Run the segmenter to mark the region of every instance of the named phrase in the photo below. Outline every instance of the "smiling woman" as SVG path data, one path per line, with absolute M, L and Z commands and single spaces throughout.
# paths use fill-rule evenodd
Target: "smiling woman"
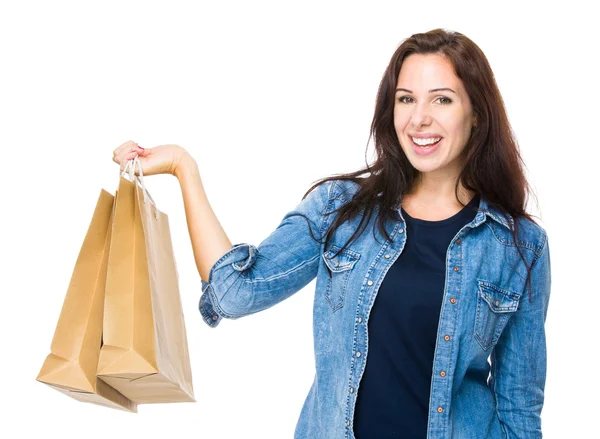
M 347 375 L 339 374 L 340 387 L 349 382 L 344 413 L 347 437 L 367 438 L 541 438 L 541 419 L 546 371 L 545 321 L 550 293 L 550 256 L 546 231 L 525 211 L 527 195 L 531 192 L 503 102 L 488 61 L 479 46 L 461 33 L 437 29 L 406 38 L 392 56 L 380 85 L 371 130 L 378 159 L 362 170 L 321 179 L 309 191 L 327 181 L 334 181 L 329 198 L 337 198 L 335 187 L 340 187 L 342 202 L 334 204 L 336 217 L 326 229 L 324 248 L 337 248 L 336 255 L 350 251 L 362 257 L 355 277 L 346 272 L 350 287 L 345 287 L 345 300 L 349 315 L 368 318 L 366 327 L 357 320 L 348 330 L 346 356 L 361 355 L 362 361 L 352 358 Z M 309 394 L 303 413 L 323 413 L 318 421 L 300 418 L 297 437 L 329 437 L 313 426 L 323 424 L 328 415 Z M 387 242 L 381 246 L 361 236 L 364 230 L 374 230 L 375 226 Z M 330 372 L 331 358 L 320 365 L 317 351 L 317 378 Z M 334 288 L 341 275 L 334 272 L 327 288 Z M 338 338 L 320 335 L 330 343 L 345 346 Z M 319 395 L 325 395 L 326 381 L 320 380 Z M 365 291 L 365 286 L 376 285 L 375 292 Z M 488 227 L 478 227 L 489 217 Z
M 374 163 L 356 172 L 324 178 L 311 187 L 297 208 L 285 215 L 280 225 L 258 246 L 237 243 L 215 263 L 204 286 L 199 308 L 206 323 L 215 328 L 223 318 L 238 318 L 274 306 L 317 278 L 314 308 L 314 327 L 316 374 L 296 425 L 295 439 L 334 438 L 473 439 L 540 438 L 546 367 L 545 321 L 550 293 L 550 256 L 546 231 L 524 210 L 528 186 L 500 93 L 485 55 L 470 39 L 459 33 L 438 29 L 405 39 L 393 55 L 380 84 L 371 130 L 377 155 Z
M 313 322 L 316 373 L 296 424 L 295 439 L 330 438 L 476 439 L 541 438 L 541 418 L 546 372 L 545 321 L 550 293 L 550 254 L 547 234 L 525 210 L 529 188 L 502 99 L 486 57 L 476 44 L 460 33 L 437 29 L 406 38 L 393 54 L 380 84 L 370 133 L 375 141 L 376 161 L 355 172 L 323 178 L 310 188 L 296 208 L 285 214 L 279 226 L 257 246 L 245 242 L 232 245 L 207 202 L 196 162 L 180 147 L 168 144 L 144 150 L 129 141 L 113 152 L 117 164 L 139 155 L 145 173 L 173 173 L 181 184 L 188 226 L 202 285 L 199 310 L 205 323 L 215 329 L 223 319 L 235 319 L 265 310 L 301 290 L 316 277 Z

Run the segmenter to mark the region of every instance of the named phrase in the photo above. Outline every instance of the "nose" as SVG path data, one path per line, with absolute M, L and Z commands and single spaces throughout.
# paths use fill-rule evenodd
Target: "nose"
M 432 117 L 429 113 L 429 110 L 426 103 L 415 104 L 413 112 L 411 116 L 411 125 L 416 128 L 426 125 L 430 125 L 432 121 Z

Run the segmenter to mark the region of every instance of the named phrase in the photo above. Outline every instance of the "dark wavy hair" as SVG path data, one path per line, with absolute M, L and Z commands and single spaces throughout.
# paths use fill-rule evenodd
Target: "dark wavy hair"
M 365 229 L 377 207 L 378 228 L 387 239 L 391 239 L 384 226 L 386 220 L 398 220 L 398 201 L 413 189 L 420 179 L 420 172 L 412 166 L 401 147 L 394 126 L 394 103 L 397 80 L 403 62 L 410 54 L 439 54 L 450 61 L 458 78 L 463 82 L 477 120 L 463 153 L 464 165 L 455 187 L 455 194 L 459 203 L 464 207 L 458 196 L 459 183 L 483 197 L 504 216 L 523 217 L 537 224 L 525 210 L 529 194 L 533 194 L 523 171 L 524 164 L 520 155 L 519 148 L 508 119 L 504 103 L 487 58 L 476 44 L 461 33 L 439 29 L 435 29 L 428 32 L 415 34 L 404 40 L 395 51 L 383 75 L 377 95 L 374 115 L 367 144 L 374 138 L 376 160 L 373 164 L 354 172 L 335 175 L 321 179 L 312 185 L 303 198 L 319 185 L 330 180 L 350 180 L 360 186 L 354 198 L 329 214 L 338 213 L 325 235 L 325 248 L 338 226 L 362 212 L 362 217 L 358 227 L 343 249 L 356 240 Z M 527 264 L 519 246 L 515 246 L 527 268 L 526 286 L 529 282 L 531 267 Z M 518 222 L 514 220 L 513 239 L 517 242 Z M 322 243 L 322 237 L 318 240 L 310 230 L 312 238 Z

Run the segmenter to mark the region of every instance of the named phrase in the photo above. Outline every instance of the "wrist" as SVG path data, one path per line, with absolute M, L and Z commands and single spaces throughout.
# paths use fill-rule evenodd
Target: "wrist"
M 186 151 L 184 150 L 181 155 L 179 159 L 174 165 L 172 174 L 180 181 L 186 175 L 188 175 L 193 172 L 198 172 L 197 164 L 193 157 Z

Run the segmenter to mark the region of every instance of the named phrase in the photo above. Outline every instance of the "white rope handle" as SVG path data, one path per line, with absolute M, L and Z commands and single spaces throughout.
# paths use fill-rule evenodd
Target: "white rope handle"
M 121 175 L 124 177 L 128 174 L 132 182 L 139 182 L 143 193 L 144 198 L 143 200 L 145 204 L 148 198 L 155 210 L 155 217 L 158 221 L 158 209 L 155 202 L 146 188 L 144 181 L 143 171 L 141 163 L 137 155 L 134 159 L 128 160 L 123 171 Z M 135 168 L 139 166 L 139 176 L 135 176 Z

